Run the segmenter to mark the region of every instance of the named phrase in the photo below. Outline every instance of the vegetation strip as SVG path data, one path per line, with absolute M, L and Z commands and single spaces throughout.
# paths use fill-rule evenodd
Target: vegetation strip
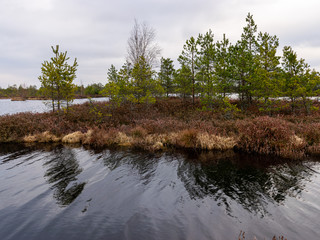
M 302 114 L 293 116 L 288 109 L 275 117 L 263 115 L 256 108 L 244 114 L 240 112 L 231 119 L 222 111 L 218 112 L 206 111 L 201 110 L 201 103 L 197 100 L 195 105 L 177 98 L 170 99 L 158 99 L 155 104 L 150 105 L 142 104 L 129 104 L 115 107 L 109 102 L 90 102 L 70 107 L 69 112 L 41 113 L 20 113 L 12 115 L 0 116 L 0 142 L 50 142 L 79 143 L 99 148 L 111 146 L 123 146 L 154 151 L 176 148 L 206 150 L 221 150 L 236 149 L 243 152 L 273 155 L 293 159 L 300 159 L 310 155 L 320 155 L 320 115 L 318 110 L 311 115 Z

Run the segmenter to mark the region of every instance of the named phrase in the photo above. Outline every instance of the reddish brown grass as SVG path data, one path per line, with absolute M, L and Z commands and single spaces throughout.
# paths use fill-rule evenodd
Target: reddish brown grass
M 246 152 L 253 152 L 261 154 L 273 155 L 277 155 L 282 157 L 291 158 L 300 158 L 304 156 L 304 142 L 295 136 L 294 132 L 289 126 L 288 122 L 284 120 L 277 118 L 273 118 L 266 116 L 261 117 L 257 117 L 251 121 L 242 122 L 238 123 L 238 125 L 241 135 L 238 142 L 237 147 L 242 150 Z
M 45 113 L 40 114 L 22 113 L 12 115 L 0 116 L 0 142 L 16 142 L 20 141 L 31 142 L 55 142 L 72 133 L 79 132 L 79 142 L 96 147 L 117 146 L 122 145 L 151 150 L 158 150 L 170 147 L 181 148 L 204 149 L 208 150 L 217 149 L 221 150 L 230 149 L 234 146 L 241 151 L 275 155 L 292 158 L 300 158 L 308 154 L 320 154 L 320 112 L 314 112 L 310 115 L 303 114 L 303 112 L 297 112 L 293 115 L 283 111 L 283 115 L 278 115 L 273 117 L 265 116 L 254 105 L 245 113 L 236 114 L 236 119 L 225 120 L 224 114 L 217 111 L 198 111 L 202 108 L 198 100 L 194 105 L 190 102 L 174 98 L 166 100 L 160 99 L 152 106 L 125 104 L 117 108 L 112 107 L 106 102 L 87 103 L 72 106 L 67 114 Z M 68 142 L 65 137 L 64 142 Z

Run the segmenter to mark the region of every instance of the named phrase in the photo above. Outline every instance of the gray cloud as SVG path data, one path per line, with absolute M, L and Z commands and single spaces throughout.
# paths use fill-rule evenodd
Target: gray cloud
M 134 1 L 124 0 L 115 1 L 95 0 L 90 1 L 84 0 L 1 0 L 0 5 L 0 87 L 5 87 L 9 84 L 39 84 L 37 78 L 40 73 L 41 62 L 48 60 L 52 55 L 50 46 L 59 44 L 62 51 L 67 51 L 71 59 L 77 57 L 79 63 L 77 83 L 81 81 L 85 84 L 96 82 L 106 83 L 106 71 L 112 63 L 119 69 L 123 63 L 126 55 L 127 41 L 135 18 L 141 21 L 145 21 L 156 30 L 158 43 L 163 50 L 162 55 L 176 60 L 187 38 L 206 32 L 210 28 L 214 32 L 216 39 L 220 39 L 225 32 L 233 43 L 239 38 L 245 23 L 245 18 L 248 12 L 252 13 L 259 29 L 277 35 L 280 39 L 281 46 L 290 45 L 297 50 L 299 56 L 304 58 L 314 67 L 320 70 L 320 35 L 317 30 L 320 23 L 320 17 L 317 12 L 320 6 L 320 2 L 313 0 L 305 1 L 273 0 L 269 1 L 249 0 L 196 0 L 189 1 L 181 0 L 172 1 L 166 0 L 138 0 Z

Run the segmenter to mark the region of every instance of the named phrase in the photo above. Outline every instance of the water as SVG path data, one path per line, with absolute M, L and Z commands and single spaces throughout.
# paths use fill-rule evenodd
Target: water
M 252 239 L 254 235 L 259 239 L 270 239 L 275 235 L 284 235 L 290 240 L 306 239 L 311 240 L 319 239 L 320 233 L 319 215 L 320 211 L 320 163 L 312 161 L 279 163 L 274 159 L 262 164 L 266 159 L 229 152 L 225 153 L 190 154 L 182 153 L 157 153 L 153 154 L 126 150 L 112 150 L 96 151 L 79 147 L 52 145 L 25 146 L 0 144 L 0 240 L 39 239 L 111 239 L 237 239 L 240 230 L 246 231 L 246 239 Z
M 9 99 L 0 99 L 0 115 L 11 114 L 17 113 L 20 112 L 36 112 L 40 113 L 44 112 L 49 111 L 52 109 L 45 104 L 52 102 L 49 100 L 36 100 L 16 101 L 12 101 Z M 73 103 L 74 104 L 79 104 L 88 101 L 88 99 L 75 99 Z M 93 101 L 103 101 L 107 100 L 107 98 L 92 98 Z

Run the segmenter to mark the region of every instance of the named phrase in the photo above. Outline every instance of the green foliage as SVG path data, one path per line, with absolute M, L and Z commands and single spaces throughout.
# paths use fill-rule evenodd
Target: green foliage
M 206 102 L 204 101 L 207 99 L 202 100 L 201 102 L 202 106 L 202 110 L 206 111 L 209 110 L 213 110 L 216 112 L 222 112 L 225 119 L 232 119 L 236 113 L 240 112 L 240 109 L 237 108 L 237 106 L 231 103 L 229 98 L 228 97 L 224 97 L 220 95 L 216 95 L 216 96 L 212 98 L 207 100 L 208 101 L 210 101 L 210 105 Z
M 133 96 L 135 100 L 133 100 L 132 96 L 130 97 L 131 101 L 141 103 L 152 103 L 155 101 L 154 96 L 157 94 L 162 94 L 163 90 L 159 82 L 153 78 L 154 73 L 151 69 L 151 68 L 146 61 L 144 57 L 140 57 L 139 60 L 134 66 L 131 74 L 132 78 L 130 83 L 128 86 L 128 92 L 133 95 Z
M 196 61 L 196 67 L 198 71 L 196 75 L 198 84 L 199 82 L 200 98 L 201 102 L 207 107 L 212 109 L 212 104 L 216 94 L 217 85 L 215 79 L 216 78 L 215 71 L 215 63 L 216 51 L 214 41 L 214 35 L 210 29 L 205 35 L 200 34 L 197 40 L 199 47 L 198 53 L 198 57 Z
M 225 33 L 223 36 L 223 40 L 216 43 L 216 58 L 215 67 L 216 81 L 217 91 L 225 98 L 226 94 L 232 92 L 235 83 L 234 79 L 232 75 L 233 68 L 232 64 L 230 48 L 230 44 L 229 40 L 225 37 Z
M 74 99 L 74 94 L 75 86 L 72 81 L 77 77 L 75 73 L 77 69 L 78 64 L 75 58 L 73 65 L 70 65 L 66 62 L 70 59 L 67 56 L 67 52 L 63 53 L 59 52 L 59 45 L 57 45 L 56 48 L 51 47 L 55 56 L 50 59 L 52 61 L 45 61 L 42 65 L 41 70 L 42 74 L 39 78 L 41 85 L 43 94 L 48 97 L 52 99 L 52 110 L 55 111 L 55 105 L 57 106 L 57 110 L 60 111 L 62 101 L 64 100 L 68 103 Z
M 310 70 L 310 66 L 306 63 L 304 59 L 299 59 L 298 61 L 297 55 L 290 46 L 285 46 L 283 50 L 282 67 L 283 65 L 283 75 L 285 83 L 284 90 L 284 95 L 290 98 L 292 111 L 294 112 L 299 105 L 297 101 L 301 99 L 303 105 L 308 114 L 312 107 L 311 101 L 308 97 L 316 96 L 320 93 L 318 87 L 320 83 L 319 73 L 313 70 L 313 71 Z
M 198 44 L 194 37 L 190 37 L 192 38 L 188 39 L 183 47 L 182 53 L 181 54 L 178 59 L 178 60 L 182 66 L 183 67 L 184 66 L 190 69 L 191 73 L 191 83 L 192 89 L 191 87 L 192 95 L 192 100 L 194 105 L 196 90 L 196 86 L 195 71 L 197 56 L 198 49 Z M 185 91 L 187 90 L 186 88 Z
M 130 64 L 125 63 L 118 73 L 113 65 L 112 65 L 108 72 L 108 78 L 109 82 L 105 86 L 104 90 L 102 92 L 105 96 L 109 97 L 110 101 L 114 106 L 118 106 L 122 103 L 128 102 L 133 103 L 138 103 L 153 104 L 155 101 L 155 97 L 163 94 L 163 89 L 160 84 L 158 80 L 153 78 L 154 74 L 150 66 L 146 61 L 144 57 L 140 57 L 138 62 L 131 69 Z
M 236 68 L 238 72 L 239 89 L 239 93 L 241 104 L 242 109 L 246 108 L 248 104 L 251 104 L 252 98 L 252 83 L 254 80 L 254 74 L 256 67 L 255 54 L 257 46 L 257 39 L 256 34 L 257 30 L 257 26 L 254 21 L 252 16 L 249 12 L 246 19 L 247 25 L 243 28 L 243 32 L 241 36 L 241 40 L 236 44 L 238 45 L 237 50 L 237 55 Z
M 174 93 L 174 80 L 175 70 L 173 65 L 173 61 L 169 58 L 161 58 L 160 72 L 158 74 L 160 82 L 161 85 L 165 92 L 167 98 L 170 94 Z
M 117 83 L 118 81 L 118 74 L 117 70 L 113 64 L 112 64 L 110 68 L 108 69 L 107 78 L 109 82 L 112 82 Z
M 280 57 L 276 56 L 277 48 L 279 44 L 278 38 L 275 36 L 271 36 L 267 33 L 262 34 L 261 31 L 258 36 L 257 47 L 258 47 L 257 54 L 255 60 L 255 64 L 256 68 L 254 73 L 255 77 L 253 83 L 253 87 L 251 91 L 252 95 L 258 98 L 264 98 L 266 102 L 270 98 L 275 98 L 281 95 L 281 91 L 282 83 L 280 76 L 279 61 Z
M 175 79 L 176 87 L 177 85 L 176 91 L 179 95 L 185 99 L 190 96 L 191 96 L 192 92 L 192 73 L 190 69 L 186 65 L 182 65 L 180 69 L 179 68 L 176 74 Z
M 17 86 L 15 83 L 14 85 L 10 86 L 10 85 L 6 88 L 4 88 L 4 89 L 0 87 L 0 97 L 8 98 L 8 97 L 12 98 L 13 97 L 20 97 L 25 98 L 36 97 L 40 96 L 40 93 L 38 88 L 34 85 L 26 86 L 25 84 Z
M 158 80 L 154 79 L 154 72 L 143 55 L 136 59 L 133 64 L 126 63 L 118 72 L 113 65 L 108 71 L 108 81 L 104 94 L 110 98 L 111 102 L 120 104 L 128 101 L 133 103 L 154 102 L 154 97 L 159 96 L 164 91 L 167 97 L 174 92 L 184 99 L 191 97 L 194 106 L 195 98 L 199 97 L 201 104 L 206 110 L 217 111 L 225 109 L 227 113 L 240 111 L 225 97 L 236 93 L 239 97 L 239 107 L 243 110 L 247 110 L 251 107 L 258 106 L 259 110 L 271 114 L 278 111 L 282 111 L 284 106 L 277 101 L 281 97 L 288 97 L 291 101 L 292 111 L 300 105 L 308 112 L 314 110 L 310 97 L 319 95 L 319 73 L 310 69 L 303 59 L 298 60 L 296 55 L 290 47 L 284 47 L 281 69 L 280 56 L 276 56 L 279 45 L 279 38 L 268 33 L 259 32 L 252 15 L 248 13 L 240 40 L 232 45 L 224 34 L 222 40 L 214 42 L 214 33 L 210 30 L 204 34 L 199 34 L 198 38 L 190 37 L 185 43 L 178 59 L 181 67 L 175 72 L 172 59 L 162 57 Z
M 101 92 L 103 89 L 103 85 L 100 83 L 96 83 L 92 84 L 89 84 L 86 88 L 85 86 L 84 93 L 87 96 L 95 97 L 93 96 L 99 96 Z
M 120 87 L 117 83 L 113 82 L 108 82 L 110 83 L 107 83 L 102 91 L 102 94 L 107 97 L 108 97 L 110 102 L 111 102 L 113 106 L 120 106 L 121 103 L 123 99 L 122 98 L 120 92 Z

